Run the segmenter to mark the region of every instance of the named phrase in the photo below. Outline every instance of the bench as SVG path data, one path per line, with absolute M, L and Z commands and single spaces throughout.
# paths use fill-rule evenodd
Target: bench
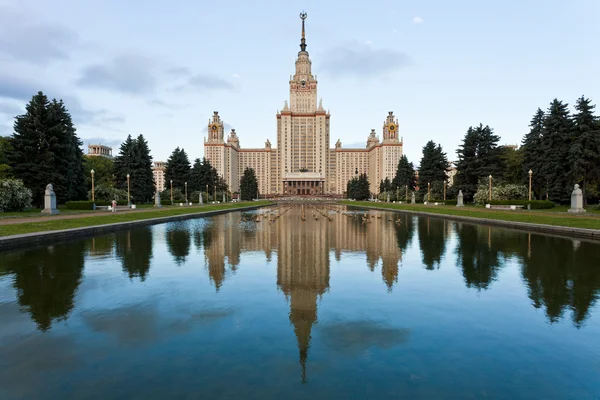
M 486 208 L 491 209 L 508 210 L 512 210 L 521 209 L 525 207 L 522 205 L 494 205 L 486 204 Z

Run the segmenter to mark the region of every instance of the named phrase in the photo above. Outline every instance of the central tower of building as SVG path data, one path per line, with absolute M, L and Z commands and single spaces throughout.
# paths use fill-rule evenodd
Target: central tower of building
M 290 103 L 285 102 L 283 110 L 277 113 L 278 158 L 277 162 L 281 176 L 278 180 L 277 192 L 282 193 L 307 194 L 324 194 L 329 192 L 327 179 L 329 167 L 330 121 L 330 114 L 323 109 L 321 101 L 317 106 L 317 79 L 312 73 L 310 56 L 306 50 L 305 23 L 307 14 L 303 12 L 300 16 L 302 23 L 301 43 L 296 62 L 294 75 L 290 77 Z

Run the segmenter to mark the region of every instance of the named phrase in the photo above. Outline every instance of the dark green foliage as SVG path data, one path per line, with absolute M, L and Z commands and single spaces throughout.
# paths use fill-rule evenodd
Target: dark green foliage
M 91 189 L 91 170 L 94 170 L 94 182 L 95 186 L 105 185 L 104 186 L 114 186 L 114 161 L 107 157 L 93 156 L 91 157 L 85 157 L 84 167 L 86 178 L 86 187 Z
M 347 186 L 347 197 L 351 199 L 360 200 L 367 200 L 370 196 L 370 184 L 367 175 L 363 173 L 356 177 L 355 177 L 348 181 Z
M 523 164 L 524 160 L 524 153 L 523 148 L 516 148 L 512 146 L 500 146 L 499 149 L 504 169 L 501 180 L 508 184 L 522 184 L 527 181 L 528 177 L 524 170 Z
M 42 92 L 38 92 L 27 105 L 25 114 L 16 117 L 14 125 L 14 131 L 6 157 L 11 167 L 11 172 L 17 179 L 22 179 L 25 185 L 32 190 L 34 204 L 39 207 L 43 206 L 44 191 L 47 184 L 52 182 L 59 204 L 69 200 L 84 199 L 87 191 L 83 163 L 82 141 L 77 137 L 71 118 L 62 101 L 54 99 L 50 101 Z
M 407 155 L 403 155 L 400 159 L 398 163 L 396 174 L 392 182 L 392 188 L 405 189 L 407 185 L 409 192 L 415 191 L 414 190 L 416 186 L 416 181 L 414 168 L 413 163 L 408 161 Z
M 177 147 L 172 153 L 167 161 L 165 171 L 165 182 L 173 181 L 173 188 L 180 188 L 183 192 L 186 182 L 190 181 L 191 165 L 185 150 Z
M 93 205 L 96 204 L 96 206 L 107 206 L 111 205 L 111 201 L 105 201 L 101 200 L 103 201 L 68 201 L 64 204 L 67 209 L 74 210 L 93 210 Z
M 465 201 L 471 201 L 476 190 L 479 179 L 490 176 L 499 177 L 503 176 L 505 170 L 502 157 L 502 150 L 497 145 L 500 139 L 489 126 L 480 125 L 476 127 L 469 127 L 462 144 L 457 151 L 458 158 L 457 167 L 457 173 L 454 179 L 456 185 L 458 189 L 463 191 Z
M 139 202 L 150 202 L 155 192 L 152 170 L 152 160 L 148 145 L 143 135 L 139 135 L 135 140 L 129 134 L 127 139 L 121 144 L 119 154 L 115 157 L 114 166 L 114 175 L 117 187 L 123 190 L 128 190 L 128 181 L 127 176 L 129 173 L 129 187 L 131 198 Z
M 524 136 L 522 143 L 523 159 L 523 171 L 527 185 L 529 181 L 529 171 L 532 171 L 532 190 L 536 198 L 541 198 L 543 190 L 546 185 L 546 181 L 542 173 L 542 169 L 544 164 L 544 147 L 542 146 L 543 134 L 544 112 L 538 108 L 530 123 L 530 132 Z
M 248 201 L 258 198 L 259 194 L 258 189 L 258 184 L 254 169 L 246 167 L 246 168 L 240 181 L 240 189 L 241 199 Z
M 436 145 L 433 141 L 429 141 L 423 148 L 423 155 L 421 161 L 419 172 L 419 191 L 422 196 L 426 196 L 428 191 L 427 183 L 442 182 L 447 179 L 446 172 L 448 168 L 448 160 L 440 145 Z
M 386 179 L 380 181 L 379 190 L 379 192 L 380 194 L 391 191 L 392 187 L 392 184 L 390 180 L 386 176 Z
M 573 123 L 569 115 L 568 104 L 562 102 L 554 98 L 543 120 L 542 143 L 543 158 L 541 168 L 541 174 L 545 183 L 550 200 L 563 204 L 570 203 L 570 197 L 573 187 L 569 179 L 570 171 L 568 160 L 571 134 L 573 130 Z
M 591 178 L 600 176 L 600 123 L 597 117 L 592 113 L 596 105 L 592 105 L 590 100 L 582 97 L 577 100 L 575 107 L 577 112 L 573 115 L 574 126 L 572 134 L 570 139 L 571 143 L 568 154 L 568 158 L 571 169 L 570 173 L 571 183 L 581 183 L 584 201 L 584 206 L 587 199 L 587 186 L 590 179 Z
M 0 179 L 6 179 L 12 176 L 10 169 L 8 158 L 7 154 L 10 152 L 10 137 L 6 137 L 0 136 Z
M 198 192 L 199 191 L 205 193 L 208 185 L 209 197 L 215 197 L 215 191 L 218 198 L 212 200 L 220 200 L 224 191 L 227 195 L 228 187 L 223 177 L 219 176 L 216 168 L 211 165 L 209 161 L 204 157 L 201 161 L 198 157 L 194 162 L 194 164 L 191 170 L 188 185 L 188 191 Z
M 173 198 L 173 203 L 175 204 L 180 203 L 185 201 L 185 196 L 184 192 L 180 189 L 174 187 L 172 192 Z M 170 204 L 171 200 L 171 190 L 169 185 L 167 188 L 160 193 L 161 200 L 162 204 Z M 194 194 L 199 192 L 188 193 L 188 200 L 194 202 L 198 202 L 199 198 Z

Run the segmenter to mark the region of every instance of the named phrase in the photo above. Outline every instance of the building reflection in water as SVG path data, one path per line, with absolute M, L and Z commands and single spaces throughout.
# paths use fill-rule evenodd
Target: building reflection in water
M 414 249 L 419 251 L 424 268 L 432 270 L 454 266 L 461 272 L 466 287 L 480 291 L 491 290 L 503 269 L 509 264 L 517 265 L 533 307 L 543 309 L 548 323 L 560 322 L 568 313 L 575 327 L 583 326 L 599 296 L 600 288 L 600 248 L 598 243 L 498 229 L 431 218 L 420 218 L 403 214 L 351 211 L 333 206 L 305 206 L 303 223 L 301 207 L 281 205 L 256 212 L 226 214 L 215 217 L 167 224 L 165 228 L 165 245 L 176 266 L 190 259 L 192 245 L 203 254 L 209 278 L 217 292 L 223 287 L 228 276 L 235 273 L 240 266 L 243 252 L 262 252 L 268 261 L 277 255 L 277 285 L 290 305 L 289 319 L 296 336 L 303 381 L 307 380 L 306 370 L 313 328 L 318 319 L 318 301 L 329 289 L 331 256 L 339 262 L 347 252 L 365 254 L 366 267 L 373 271 L 380 267 L 383 281 L 389 292 L 397 285 L 400 264 L 406 251 Z M 11 279 L 20 308 L 26 312 L 42 331 L 49 330 L 54 322 L 66 320 L 75 306 L 75 295 L 82 279 L 86 259 L 117 259 L 130 279 L 144 281 L 150 276 L 154 250 L 153 227 L 143 227 L 98 237 L 24 250 L 0 253 L 0 277 Z

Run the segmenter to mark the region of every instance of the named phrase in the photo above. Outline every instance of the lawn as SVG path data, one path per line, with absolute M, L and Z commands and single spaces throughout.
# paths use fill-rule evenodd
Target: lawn
M 255 201 L 249 202 L 218 204 L 200 205 L 185 207 L 166 207 L 149 211 L 144 210 L 112 213 L 108 212 L 98 215 L 90 216 L 88 211 L 87 215 L 82 215 L 81 218 L 55 219 L 33 222 L 27 222 L 4 225 L 0 225 L 0 236 L 5 236 L 37 232 L 67 229 L 94 226 L 164 217 L 195 213 L 199 213 L 210 211 L 234 209 L 251 206 L 259 206 L 273 204 L 269 201 Z
M 340 203 L 350 206 L 383 208 L 393 210 L 424 212 L 435 214 L 449 215 L 517 222 L 541 224 L 577 228 L 600 229 L 600 214 L 595 210 L 591 210 L 583 215 L 576 215 L 567 213 L 565 208 L 561 213 L 560 209 L 538 210 L 533 210 L 529 211 L 525 210 L 514 211 L 492 210 L 481 207 L 470 206 L 462 208 L 458 208 L 455 206 L 426 206 L 422 204 L 402 204 L 349 201 L 344 200 Z

